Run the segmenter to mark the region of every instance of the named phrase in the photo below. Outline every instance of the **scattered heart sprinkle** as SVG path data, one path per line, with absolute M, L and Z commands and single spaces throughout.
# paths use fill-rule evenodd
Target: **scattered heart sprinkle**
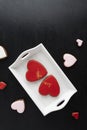
M 7 57 L 7 52 L 3 46 L 0 46 L 0 59 L 3 59 Z
M 83 44 L 83 40 L 79 39 L 76 40 L 78 47 L 81 47 Z
M 48 95 L 55 97 L 59 95 L 60 91 L 60 88 L 58 83 L 56 79 L 53 75 L 50 75 L 44 79 L 40 85 L 39 89 L 39 93 L 45 96 Z
M 73 66 L 76 62 L 77 61 L 76 57 L 71 54 L 67 53 L 66 52 L 63 56 L 64 61 L 64 65 L 65 67 L 69 67 Z
M 35 60 L 30 60 L 27 65 L 28 70 L 26 74 L 26 78 L 27 80 L 32 82 L 35 81 L 36 81 L 44 77 L 47 73 L 47 71 L 45 67 L 39 62 Z
M 12 110 L 15 110 L 19 113 L 23 113 L 25 110 L 25 103 L 23 99 L 19 99 L 19 100 L 14 101 L 11 105 Z
M 79 118 L 79 112 L 74 112 L 72 113 L 72 117 L 74 117 L 77 121 Z
M 0 90 L 2 90 L 6 88 L 7 84 L 5 82 L 1 81 L 0 84 Z

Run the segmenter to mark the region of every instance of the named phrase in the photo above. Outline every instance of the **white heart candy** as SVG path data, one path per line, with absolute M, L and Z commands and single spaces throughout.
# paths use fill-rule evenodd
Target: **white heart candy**
M 83 43 L 83 40 L 79 39 L 76 40 L 78 46 L 81 47 Z
M 3 48 L 5 47 L 0 46 L 0 59 L 6 58 L 7 57 L 7 53 L 5 49 Z
M 74 65 L 75 64 L 77 60 L 72 54 L 67 53 L 63 55 L 63 59 L 65 60 L 64 63 L 65 68 L 66 67 L 70 67 Z
M 25 109 L 25 103 L 23 99 L 19 99 L 19 100 L 13 102 L 11 105 L 12 110 L 15 110 L 19 113 L 23 113 Z

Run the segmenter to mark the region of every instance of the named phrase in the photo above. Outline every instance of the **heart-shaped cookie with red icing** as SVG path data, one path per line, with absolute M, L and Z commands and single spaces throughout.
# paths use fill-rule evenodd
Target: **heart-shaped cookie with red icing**
M 60 87 L 56 79 L 53 75 L 50 75 L 44 79 L 40 85 L 39 89 L 39 93 L 45 96 L 48 95 L 50 95 L 54 97 L 58 96 L 60 92 Z
M 7 85 L 5 82 L 1 81 L 0 84 L 0 90 L 6 89 L 5 88 Z
M 36 81 L 44 77 L 47 73 L 47 71 L 45 67 L 39 62 L 35 60 L 31 60 L 27 63 L 27 67 L 28 71 L 26 73 L 26 78 L 27 80 L 32 82 L 35 81 Z
M 79 112 L 74 112 L 72 113 L 72 117 L 73 117 L 78 120 L 79 118 Z

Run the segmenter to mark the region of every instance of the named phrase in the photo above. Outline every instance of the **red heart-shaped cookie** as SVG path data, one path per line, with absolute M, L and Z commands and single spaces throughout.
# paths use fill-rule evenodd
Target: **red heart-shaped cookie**
M 0 82 L 0 90 L 3 90 L 7 85 L 5 82 Z
M 47 71 L 45 67 L 39 62 L 35 60 L 30 60 L 27 65 L 28 71 L 26 73 L 26 78 L 28 81 L 32 81 L 30 82 L 36 81 L 44 77 L 47 73 Z
M 60 91 L 60 88 L 58 83 L 56 79 L 53 75 L 49 75 L 49 76 L 45 78 L 47 79 L 44 79 L 42 83 L 40 85 L 39 89 L 39 93 L 43 95 L 48 95 L 48 94 L 54 97 L 59 95 Z
M 74 119 L 79 119 L 79 112 L 73 112 L 72 115 L 72 117 L 76 118 Z

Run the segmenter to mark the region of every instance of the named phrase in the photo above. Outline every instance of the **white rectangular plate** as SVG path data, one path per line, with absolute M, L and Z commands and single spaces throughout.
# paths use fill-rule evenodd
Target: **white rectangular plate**
M 25 51 L 21 53 L 15 62 L 10 66 L 9 67 L 10 70 L 22 86 L 27 93 L 31 98 L 42 113 L 44 116 L 53 111 L 56 111 L 61 109 L 65 107 L 69 100 L 72 96 L 74 94 L 78 91 L 76 89 L 73 85 L 61 69 L 43 45 L 44 44 L 39 44 L 39 45 L 31 49 Z M 47 76 L 51 74 L 55 76 L 60 86 L 60 93 L 57 97 L 53 97 L 49 95 L 45 96 L 42 96 L 38 91 L 40 85 L 44 78 L 40 80 L 33 82 L 31 82 L 27 81 L 25 75 L 27 71 L 27 64 L 30 59 L 36 60 L 43 64 L 47 70 L 48 72 Z M 62 102 L 61 104 L 59 103 Z M 61 105 L 58 105 L 59 104 Z

